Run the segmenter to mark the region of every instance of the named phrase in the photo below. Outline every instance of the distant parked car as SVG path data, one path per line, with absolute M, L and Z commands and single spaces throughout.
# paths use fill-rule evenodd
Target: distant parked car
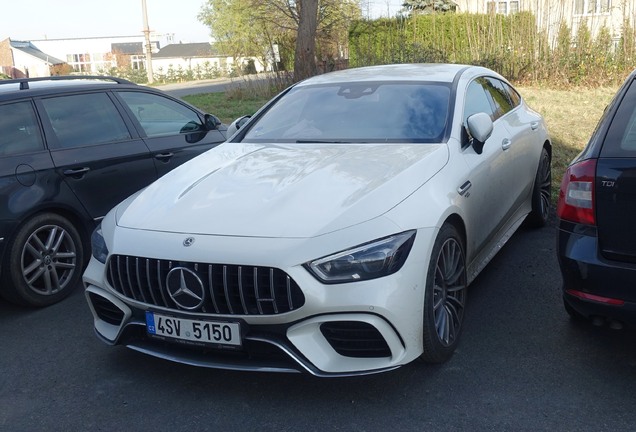
M 194 365 L 247 370 L 303 371 L 320 376 L 355 375 L 389 370 L 419 358 L 431 362 L 447 361 L 457 346 L 463 327 L 468 285 L 527 217 L 533 225 L 545 225 L 549 210 L 551 144 L 542 117 L 528 107 L 514 88 L 501 76 L 486 68 L 458 65 L 391 65 L 347 70 L 314 77 L 289 88 L 247 121 L 234 122 L 227 133 L 242 125 L 229 141 L 181 166 L 110 211 L 93 235 L 93 255 L 83 278 L 97 333 L 108 344 L 121 344 L 151 355 Z
M 558 257 L 563 280 L 563 295 L 565 308 L 572 317 L 591 319 L 598 324 L 606 322 L 615 327 L 621 327 L 625 324 L 636 324 L 636 89 L 636 70 L 626 80 L 606 109 L 586 147 L 570 165 L 565 174 L 561 185 L 557 210 L 559 220 L 558 235 Z
M 63 299 L 78 285 L 88 254 L 90 234 L 101 218 L 116 204 L 182 163 L 224 141 L 226 128 L 218 119 L 162 92 L 116 78 L 71 76 L 0 81 L 0 295 L 15 303 L 33 306 L 46 306 Z

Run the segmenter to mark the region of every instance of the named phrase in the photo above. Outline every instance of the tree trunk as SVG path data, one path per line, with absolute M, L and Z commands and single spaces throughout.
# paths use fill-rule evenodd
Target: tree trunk
M 299 12 L 299 22 L 296 42 L 294 68 L 294 80 L 299 81 L 317 74 L 317 70 L 315 56 L 315 41 L 317 26 L 318 0 L 298 0 Z

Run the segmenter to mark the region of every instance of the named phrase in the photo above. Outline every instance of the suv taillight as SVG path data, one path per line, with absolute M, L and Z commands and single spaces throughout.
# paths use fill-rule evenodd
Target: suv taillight
M 574 164 L 569 167 L 564 175 L 560 189 L 557 210 L 557 216 L 562 219 L 582 224 L 595 225 L 594 194 L 594 184 L 596 168 L 596 159 L 589 159 Z

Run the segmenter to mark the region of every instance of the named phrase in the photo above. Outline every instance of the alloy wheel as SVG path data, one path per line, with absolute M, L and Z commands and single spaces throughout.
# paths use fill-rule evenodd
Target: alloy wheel
M 460 244 L 453 238 L 449 238 L 443 244 L 437 259 L 435 273 L 433 297 L 433 307 L 435 327 L 439 341 L 445 346 L 450 346 L 459 336 L 463 319 L 466 296 L 466 288 L 465 265 Z
M 46 225 L 39 228 L 29 236 L 23 248 L 21 258 L 21 271 L 28 288 L 40 295 L 51 295 L 63 290 L 71 280 L 77 265 L 77 255 L 76 246 L 68 232 L 58 225 Z

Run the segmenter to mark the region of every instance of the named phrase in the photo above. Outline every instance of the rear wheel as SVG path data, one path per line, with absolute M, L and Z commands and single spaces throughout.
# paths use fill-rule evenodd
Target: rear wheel
M 535 179 L 532 196 L 532 209 L 527 219 L 529 224 L 534 227 L 544 227 L 548 221 L 551 204 L 551 161 L 550 156 L 547 150 L 543 147 L 538 168 Z
M 464 249 L 463 242 L 457 230 L 453 225 L 447 224 L 442 227 L 435 241 L 428 270 L 424 304 L 423 337 L 423 353 L 421 357 L 424 361 L 432 363 L 440 363 L 448 360 L 456 349 L 462 329 L 467 293 L 467 282 Z
M 55 303 L 65 298 L 72 292 L 79 282 L 83 265 L 83 248 L 80 235 L 77 230 L 66 218 L 54 213 L 44 213 L 29 219 L 18 231 L 8 249 L 3 270 L 1 295 L 8 300 L 21 305 L 41 307 Z

